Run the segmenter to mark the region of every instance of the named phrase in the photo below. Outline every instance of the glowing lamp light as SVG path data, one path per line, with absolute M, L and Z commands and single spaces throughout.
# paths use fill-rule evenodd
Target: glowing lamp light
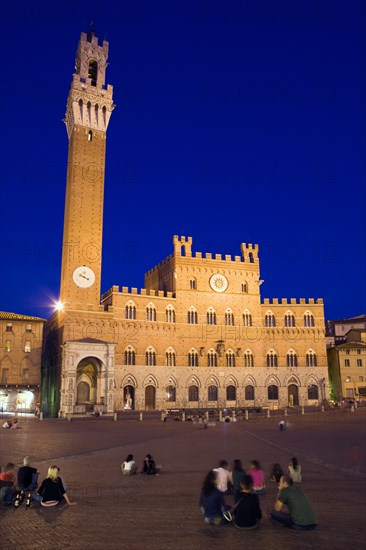
M 63 311 L 64 307 L 64 305 L 61 301 L 57 301 L 55 304 L 55 310 L 58 311 Z

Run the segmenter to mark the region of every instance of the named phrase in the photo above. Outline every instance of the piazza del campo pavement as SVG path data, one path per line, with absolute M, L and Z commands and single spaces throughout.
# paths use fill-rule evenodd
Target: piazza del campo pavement
M 101 43 L 92 31 L 81 34 L 65 117 L 69 147 L 59 310 L 46 322 L 43 337 L 42 376 L 38 416 L 19 412 L 20 430 L 0 430 L 0 462 L 20 465 L 27 454 L 43 480 L 51 463 L 58 465 L 77 506 L 48 509 L 37 505 L 0 508 L 0 548 L 61 549 L 197 550 L 202 548 L 235 550 L 247 545 L 260 549 L 343 549 L 365 547 L 365 432 L 366 406 L 329 407 L 330 394 L 323 300 L 318 298 L 262 298 L 258 244 L 241 243 L 239 256 L 192 252 L 192 237 L 174 235 L 172 253 L 145 274 L 145 289 L 114 286 L 101 296 L 101 271 L 106 133 L 113 108 L 113 87 L 105 82 L 109 43 Z M 263 519 L 259 530 L 243 534 L 232 526 L 214 527 L 205 524 L 197 502 L 204 475 L 224 458 L 231 462 L 240 457 L 245 468 L 252 459 L 258 459 L 266 473 L 266 494 L 260 497 Z M 286 467 L 292 455 L 298 457 L 303 469 L 303 486 L 318 516 L 318 528 L 310 532 L 295 532 L 272 522 L 268 515 L 278 494 L 277 484 L 269 482 L 269 470 L 275 461 Z M 159 476 L 122 476 L 120 464 L 132 452 L 139 467 L 147 453 L 151 453 L 161 469 Z M 278 422 L 286 416 L 287 430 L 280 432 Z M 11 329 L 7 341 L 11 351 Z M 3 420 L 9 416 L 2 410 Z

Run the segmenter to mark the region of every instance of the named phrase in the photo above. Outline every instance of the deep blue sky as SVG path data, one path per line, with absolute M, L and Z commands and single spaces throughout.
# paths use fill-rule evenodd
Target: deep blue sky
M 80 33 L 87 30 L 93 18 L 98 36 L 111 42 L 107 82 L 114 85 L 116 107 L 108 130 L 105 196 L 102 292 L 114 284 L 143 287 L 143 274 L 172 251 L 173 234 L 192 235 L 194 251 L 239 255 L 240 242 L 256 242 L 260 248 L 263 297 L 324 297 L 327 319 L 365 313 L 365 76 L 364 9 L 362 1 L 188 0 L 82 1 L 22 2 L 15 0 L 2 9 L 1 118 L 1 286 L 0 309 L 48 317 L 51 298 L 57 298 L 59 288 L 68 136 L 62 122 Z

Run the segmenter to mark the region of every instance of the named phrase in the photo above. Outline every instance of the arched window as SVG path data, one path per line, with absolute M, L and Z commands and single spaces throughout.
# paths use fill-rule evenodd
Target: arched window
M 146 320 L 149 321 L 156 321 L 156 310 L 154 305 L 152 304 L 148 304 L 148 305 L 146 308 Z
M 295 327 L 295 318 L 292 312 L 288 311 L 285 315 L 284 322 L 285 327 Z
M 254 401 L 254 386 L 250 385 L 247 385 L 245 388 L 245 400 L 250 401 Z
M 176 388 L 173 386 L 171 385 L 166 387 L 166 401 L 169 402 L 175 402 L 176 400 Z
M 97 61 L 93 60 L 92 59 L 89 63 L 88 72 L 88 78 L 92 79 L 91 80 L 91 84 L 92 86 L 96 86 L 97 82 L 98 70 L 98 66 Z
M 106 108 L 104 105 L 102 109 L 103 117 L 103 125 L 105 129 L 106 127 Z
M 241 287 L 242 293 L 248 293 L 248 286 L 247 282 L 243 283 L 242 283 Z
M 189 351 L 188 356 L 188 366 L 191 367 L 197 367 L 198 365 L 198 354 L 194 348 L 193 348 Z
M 99 107 L 97 103 L 95 106 L 95 117 L 97 126 L 98 126 L 98 122 L 99 122 L 98 118 L 99 112 Z
M 273 350 L 269 350 L 269 351 L 267 354 L 266 361 L 267 367 L 277 367 L 278 365 L 278 361 L 276 352 Z
M 226 400 L 229 401 L 235 401 L 236 399 L 236 387 L 232 385 L 228 385 L 226 389 Z
M 250 263 L 254 263 L 254 257 L 252 252 L 250 252 L 248 256 L 249 256 L 249 261 Z
M 250 311 L 247 309 L 246 309 L 243 314 L 243 322 L 244 326 L 252 326 L 252 317 Z
M 198 315 L 196 309 L 192 306 L 191 306 L 188 312 L 188 324 L 197 324 L 198 322 Z
M 197 282 L 195 278 L 193 277 L 191 278 L 190 279 L 190 283 L 189 281 L 190 287 L 191 290 L 196 290 L 197 288 Z
M 253 367 L 254 365 L 254 359 L 253 354 L 250 350 L 246 350 L 244 353 L 244 367 Z
M 126 319 L 135 320 L 136 318 L 136 309 L 135 305 L 131 302 L 130 302 L 126 305 L 125 310 L 125 317 Z
M 209 308 L 209 309 L 207 312 L 207 324 L 210 325 L 216 325 L 216 314 L 213 308 Z
M 216 386 L 212 385 L 208 387 L 208 401 L 217 401 L 218 399 L 218 389 Z
M 268 388 L 268 399 L 271 400 L 278 400 L 278 387 L 275 385 L 270 385 Z
M 81 98 L 78 103 L 79 105 L 79 112 L 81 121 L 83 121 L 83 102 Z
M 287 354 L 287 366 L 290 367 L 296 367 L 298 366 L 298 362 L 296 352 L 292 351 L 294 350 L 289 350 Z
M 199 390 L 198 386 L 194 385 L 190 385 L 188 389 L 188 401 L 193 402 L 191 401 L 195 402 L 199 400 Z
M 175 311 L 173 307 L 174 306 L 168 305 L 166 309 L 166 322 L 171 323 L 175 323 Z
M 210 349 L 207 354 L 207 363 L 208 367 L 217 367 L 217 354 L 214 349 Z
M 275 327 L 276 325 L 276 320 L 274 315 L 272 312 L 268 311 L 265 316 L 265 327 Z
M 307 353 L 306 356 L 306 366 L 309 367 L 316 367 L 317 365 L 317 357 L 314 351 L 310 349 Z
M 176 364 L 176 356 L 174 350 L 171 348 L 169 348 L 166 352 L 166 366 L 175 366 Z
M 88 119 L 88 123 L 91 124 L 91 104 L 89 101 L 87 104 L 87 111 Z M 88 135 L 92 133 L 90 131 Z M 91 139 L 88 140 L 91 141 Z
M 310 311 L 306 311 L 304 315 L 304 326 L 307 327 L 314 327 L 315 325 L 314 317 Z
M 235 356 L 234 352 L 230 349 L 226 352 L 226 366 L 229 367 L 235 367 Z
M 88 141 L 91 142 L 93 137 L 93 135 L 91 129 L 88 133 Z
M 145 365 L 148 366 L 156 366 L 156 353 L 152 347 L 149 347 L 146 352 L 145 355 Z
M 309 386 L 308 384 L 308 399 L 313 399 L 318 400 L 318 386 L 314 384 L 310 384 Z
M 125 351 L 124 354 L 124 364 L 127 365 L 135 365 L 136 363 L 136 356 L 135 352 L 132 347 L 133 346 L 128 346 Z
M 228 308 L 225 312 L 225 325 L 230 326 L 234 326 L 234 315 L 231 309 Z

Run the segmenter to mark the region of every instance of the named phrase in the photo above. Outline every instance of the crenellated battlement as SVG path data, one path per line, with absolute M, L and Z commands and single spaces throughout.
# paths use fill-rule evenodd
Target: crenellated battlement
M 175 294 L 171 292 L 166 292 L 159 290 L 150 289 L 133 287 L 130 288 L 125 286 L 120 287 L 117 285 L 113 285 L 109 290 L 102 294 L 101 301 L 102 303 L 106 301 L 109 297 L 115 294 L 128 295 L 134 296 L 138 295 L 143 296 L 157 297 L 169 299 L 175 299 Z
M 319 298 L 318 299 L 310 298 L 289 298 L 291 299 L 285 298 L 280 299 L 276 298 L 264 298 L 260 301 L 262 305 L 309 305 L 313 304 L 323 305 L 323 299 Z

